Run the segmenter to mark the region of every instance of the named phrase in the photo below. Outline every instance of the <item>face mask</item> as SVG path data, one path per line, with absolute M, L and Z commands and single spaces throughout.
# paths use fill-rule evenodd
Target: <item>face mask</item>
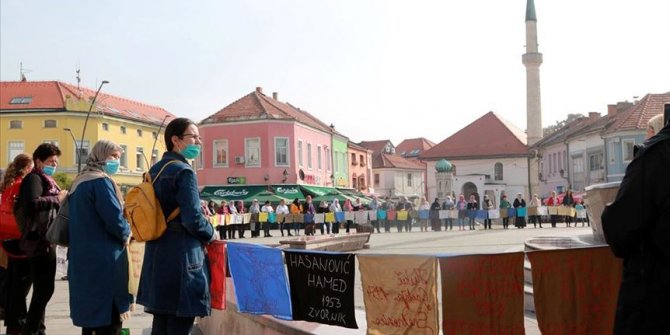
M 195 144 L 188 144 L 181 152 L 182 155 L 187 159 L 194 159 L 199 155 L 200 151 L 200 146 Z
M 118 170 L 120 165 L 120 161 L 115 159 L 105 160 L 104 170 L 107 174 L 111 175 L 115 174 Z
M 48 165 L 45 165 L 42 170 L 46 175 L 51 176 L 55 173 L 56 167 Z

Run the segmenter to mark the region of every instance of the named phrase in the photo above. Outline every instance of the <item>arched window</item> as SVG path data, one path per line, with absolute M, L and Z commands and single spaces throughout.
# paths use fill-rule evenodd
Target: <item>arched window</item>
M 495 179 L 496 181 L 503 180 L 503 164 L 499 162 L 496 162 L 494 166 L 494 173 Z

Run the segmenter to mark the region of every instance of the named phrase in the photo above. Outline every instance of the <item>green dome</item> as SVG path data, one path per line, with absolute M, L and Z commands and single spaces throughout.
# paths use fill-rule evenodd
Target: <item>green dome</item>
M 437 172 L 452 172 L 453 168 L 452 164 L 448 161 L 445 159 L 440 159 L 436 164 L 435 168 Z

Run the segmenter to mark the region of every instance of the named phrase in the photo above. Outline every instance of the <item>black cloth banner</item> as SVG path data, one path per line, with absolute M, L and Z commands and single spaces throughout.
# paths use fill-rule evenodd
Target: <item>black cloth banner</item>
M 355 317 L 354 300 L 355 254 L 312 251 L 308 252 L 291 250 L 285 250 L 294 320 L 302 320 L 349 328 L 358 329 Z

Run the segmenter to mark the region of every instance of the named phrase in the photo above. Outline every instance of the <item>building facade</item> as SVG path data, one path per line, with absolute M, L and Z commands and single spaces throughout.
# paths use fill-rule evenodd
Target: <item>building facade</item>
M 161 125 L 164 120 L 168 121 L 175 116 L 159 107 L 111 95 L 101 92 L 92 107 L 91 102 L 95 94 L 94 90 L 56 81 L 46 81 L 36 82 L 0 82 L 0 144 L 3 153 L 0 158 L 0 165 L 6 167 L 16 155 L 23 152 L 31 154 L 38 145 L 45 142 L 50 142 L 58 145 L 62 152 L 56 173 L 65 173 L 71 180 L 77 175 L 78 154 L 83 165 L 91 148 L 99 139 L 108 139 L 120 145 L 123 149 L 120 169 L 114 178 L 123 190 L 140 183 L 144 172 L 161 157 L 165 149 Z M 93 110 L 87 123 L 86 118 L 89 109 Z M 86 131 L 82 142 L 82 134 L 86 122 Z
M 372 187 L 370 182 L 372 173 L 372 151 L 349 141 L 348 145 L 348 149 L 349 165 L 348 163 L 349 173 L 350 187 L 360 192 L 367 194 L 374 193 L 374 189 L 369 189 Z

